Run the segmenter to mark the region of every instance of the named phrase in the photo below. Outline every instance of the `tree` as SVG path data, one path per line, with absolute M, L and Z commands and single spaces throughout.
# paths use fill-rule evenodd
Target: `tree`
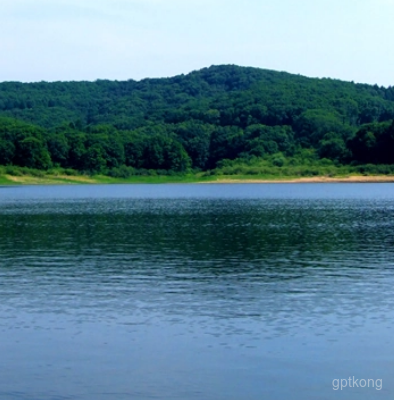
M 32 137 L 22 138 L 22 140 L 17 141 L 15 162 L 17 165 L 31 168 L 44 169 L 48 169 L 51 165 L 51 159 L 48 151 L 42 142 L 38 138 Z
M 162 135 L 157 135 L 146 139 L 146 145 L 144 155 L 144 160 L 143 167 L 147 169 L 158 169 L 171 170 L 179 172 L 187 171 L 191 164 L 190 158 L 181 144 L 173 139 Z
M 132 167 L 137 168 L 142 168 L 144 161 L 145 144 L 143 140 L 135 138 L 133 138 L 132 141 L 127 141 L 124 147 L 125 149 L 125 164 Z
M 66 136 L 62 133 L 52 134 L 48 139 L 48 148 L 51 158 L 53 162 L 62 166 L 66 166 L 69 154 L 70 147 L 67 140 Z
M 209 156 L 209 150 L 211 135 L 214 128 L 212 125 L 204 124 L 194 121 L 189 121 L 184 123 L 180 124 L 175 127 L 174 131 L 180 142 L 192 160 L 192 164 L 193 168 L 206 169 Z
M 325 158 L 337 161 L 343 161 L 347 155 L 348 151 L 346 147 L 346 144 L 342 138 L 337 136 L 335 133 L 330 133 L 325 135 L 323 139 L 319 142 L 318 153 L 320 158 Z
M 244 151 L 245 141 L 243 130 L 239 128 L 234 126 L 228 127 L 222 127 L 216 128 L 213 132 L 211 136 L 210 147 L 210 155 L 208 164 L 210 168 L 214 168 L 217 162 L 223 159 L 235 159 L 238 155 Z
M 317 109 L 304 111 L 297 119 L 295 125 L 296 139 L 305 147 L 315 147 L 323 138 L 328 132 L 333 132 L 345 139 L 349 137 L 354 130 L 348 125 L 343 123 L 340 115 L 329 110 Z
M 292 155 L 294 151 L 294 134 L 290 126 L 273 126 L 273 127 L 260 124 L 255 124 L 245 128 L 245 150 L 249 155 L 262 156 L 266 154 L 273 154 L 278 152 L 282 152 L 288 155 Z
M 107 164 L 105 159 L 103 155 L 103 151 L 101 147 L 97 144 L 95 144 L 87 149 L 86 153 L 84 154 L 83 161 L 84 169 L 89 171 L 93 173 L 98 173 L 103 172 Z
M 363 163 L 379 163 L 383 164 L 394 163 L 394 122 L 390 124 L 386 122 L 387 123 L 373 123 L 364 125 L 348 143 L 348 147 L 352 154 L 354 160 Z
M 12 164 L 13 160 L 15 156 L 15 147 L 13 143 L 12 142 L 0 139 L 0 165 L 5 165 Z

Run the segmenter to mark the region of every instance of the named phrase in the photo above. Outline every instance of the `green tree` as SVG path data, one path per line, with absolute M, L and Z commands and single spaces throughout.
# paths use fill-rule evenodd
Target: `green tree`
M 210 150 L 209 167 L 214 168 L 217 162 L 224 159 L 233 159 L 237 158 L 239 154 L 243 153 L 245 146 L 245 140 L 243 130 L 239 128 L 234 126 L 228 127 L 222 127 L 216 128 L 213 132 L 211 136 L 210 146 Z
M 62 133 L 58 133 L 51 135 L 48 139 L 48 148 L 51 158 L 53 162 L 62 166 L 66 166 L 69 154 L 70 147 L 67 140 L 66 136 Z
M 176 135 L 190 157 L 192 161 L 192 165 L 194 168 L 205 169 L 209 158 L 209 151 L 211 135 L 214 128 L 212 125 L 204 124 L 194 121 L 190 121 L 177 125 L 174 130 Z
M 348 155 L 348 151 L 345 143 L 343 139 L 335 134 L 329 134 L 331 133 L 325 135 L 323 139 L 319 142 L 318 149 L 318 153 L 320 158 L 325 158 L 338 161 L 343 161 L 346 157 Z
M 316 147 L 326 134 L 332 132 L 346 140 L 352 133 L 353 129 L 348 125 L 343 123 L 340 115 L 329 110 L 317 109 L 312 110 L 307 110 L 298 117 L 295 124 L 296 139 L 305 147 Z
M 97 144 L 92 145 L 94 146 L 89 147 L 84 155 L 83 160 L 84 169 L 92 173 L 100 173 L 104 171 L 107 165 L 106 161 L 103 155 L 103 149 Z
M 394 123 L 389 123 L 374 123 L 365 125 L 356 133 L 355 137 L 348 142 L 348 147 L 352 153 L 354 160 L 363 163 L 389 164 L 394 163 Z
M 181 144 L 173 139 L 162 135 L 156 135 L 146 139 L 146 144 L 144 156 L 144 162 L 143 167 L 147 169 L 156 169 L 171 170 L 179 172 L 185 171 L 190 167 L 191 163 L 190 158 Z
M 0 165 L 7 165 L 12 164 L 12 162 L 15 156 L 15 147 L 13 143 L 12 142 L 0 139 Z
M 126 165 L 136 168 L 142 168 L 144 161 L 144 154 L 146 145 L 144 141 L 136 138 L 132 138 L 131 141 L 126 142 L 124 147 L 125 149 L 125 161 Z
M 17 142 L 15 162 L 17 165 L 32 168 L 43 169 L 48 169 L 51 165 L 51 159 L 48 151 L 42 142 L 38 138 L 32 137 L 27 137 Z
M 86 141 L 86 134 L 81 132 L 74 131 L 68 133 L 67 138 L 70 145 L 69 151 L 68 155 L 67 166 L 79 170 L 83 170 L 85 165 L 85 155 L 87 150 L 85 145 Z

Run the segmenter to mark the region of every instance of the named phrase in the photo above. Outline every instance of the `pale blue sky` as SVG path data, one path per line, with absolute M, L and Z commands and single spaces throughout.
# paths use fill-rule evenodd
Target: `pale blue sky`
M 216 64 L 233 64 L 278 70 L 310 76 L 328 77 L 387 86 L 394 85 L 394 55 L 392 42 L 394 37 L 394 0 L 155 0 L 0 0 L 0 80 L 34 81 L 116 79 L 120 80 L 172 76 Z

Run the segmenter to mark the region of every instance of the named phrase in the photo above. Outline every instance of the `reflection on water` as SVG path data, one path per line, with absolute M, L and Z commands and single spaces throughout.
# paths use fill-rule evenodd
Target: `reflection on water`
M 342 394 L 333 391 L 332 379 L 353 377 L 383 379 L 383 389 L 378 396 L 390 398 L 391 389 L 392 361 L 388 356 L 392 347 L 394 242 L 394 190 L 391 185 L 351 185 L 227 185 L 221 186 L 189 185 L 33 188 L 15 188 L 0 191 L 0 399 L 7 399 L 223 399 L 333 399 Z M 370 389 L 349 389 L 341 395 L 348 399 L 369 399 L 378 394 Z

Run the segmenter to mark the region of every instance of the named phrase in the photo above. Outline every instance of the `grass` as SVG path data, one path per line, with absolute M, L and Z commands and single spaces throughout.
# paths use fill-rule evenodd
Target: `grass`
M 102 175 L 97 175 L 89 177 L 82 176 L 78 177 L 68 176 L 45 175 L 41 177 L 30 176 L 26 175 L 22 176 L 14 176 L 6 175 L 0 176 L 0 185 L 29 185 L 84 184 L 158 184 L 181 183 L 267 183 L 271 182 L 275 183 L 284 182 L 348 182 L 394 182 L 394 175 L 371 175 L 367 176 L 358 174 L 350 175 L 322 176 L 301 176 L 256 175 L 218 175 L 204 176 L 201 174 L 177 176 L 135 176 L 128 178 L 115 178 Z
M 255 176 L 245 175 L 225 175 L 219 176 L 213 176 L 209 183 L 318 183 L 351 182 L 357 183 L 368 182 L 394 182 L 394 175 L 348 175 L 326 176 L 306 176 L 302 177 L 298 176 L 256 175 Z
M 361 182 L 389 182 L 394 181 L 394 166 L 380 166 L 370 165 L 353 167 L 340 165 L 311 163 L 299 165 L 292 165 L 288 164 L 281 166 L 269 165 L 266 160 L 257 160 L 257 162 L 247 164 L 239 161 L 229 162 L 211 171 L 190 173 L 181 175 L 171 174 L 167 175 L 159 174 L 155 171 L 146 171 L 142 174 L 125 177 L 118 177 L 103 175 L 89 175 L 68 169 L 56 168 L 46 171 L 17 167 L 0 167 L 0 185 L 71 184 L 155 184 L 178 183 L 232 183 L 283 182 L 336 182 L 340 181 Z
M 102 175 L 94 175 L 90 176 L 86 175 L 74 175 L 55 174 L 47 173 L 40 176 L 35 176 L 35 174 L 29 174 L 27 171 L 22 175 L 1 174 L 0 170 L 0 185 L 23 185 L 46 184 L 137 184 L 180 183 L 194 183 L 211 180 L 210 177 L 193 174 L 168 176 L 170 175 L 148 176 L 137 175 L 126 178 L 118 178 Z
M 6 177 L 8 176 L 0 175 L 0 185 L 11 185 L 16 184 L 13 181 L 8 178 Z

